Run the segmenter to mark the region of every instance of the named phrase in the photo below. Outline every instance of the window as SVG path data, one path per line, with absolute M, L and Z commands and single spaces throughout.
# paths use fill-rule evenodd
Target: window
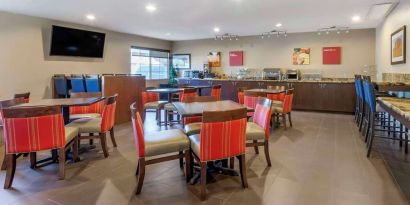
M 169 58 L 170 52 L 166 50 L 151 49 L 147 48 L 133 47 L 131 49 L 131 74 L 140 74 L 146 76 L 146 79 L 168 79 L 169 63 Z

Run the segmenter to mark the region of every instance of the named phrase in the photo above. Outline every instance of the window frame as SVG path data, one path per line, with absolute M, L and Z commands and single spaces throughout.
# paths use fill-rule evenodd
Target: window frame
M 150 52 L 153 51 L 165 52 L 168 53 L 168 57 L 162 59 L 167 59 L 167 63 L 166 78 L 152 79 L 152 58 L 162 58 L 160 57 L 153 57 L 150 55 L 145 57 L 149 57 L 149 76 L 145 76 L 146 80 L 166 80 L 169 78 L 171 61 L 172 59 L 172 55 L 170 50 L 164 49 L 152 48 L 137 46 L 131 46 L 130 49 L 130 70 L 132 66 L 132 49 L 149 50 Z

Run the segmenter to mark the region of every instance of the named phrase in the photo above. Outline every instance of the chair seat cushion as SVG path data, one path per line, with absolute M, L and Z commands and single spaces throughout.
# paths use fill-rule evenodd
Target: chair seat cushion
M 79 133 L 97 133 L 101 131 L 101 118 L 81 118 L 83 119 L 78 119 L 73 121 L 66 126 L 67 127 L 75 127 L 79 129 Z
M 189 136 L 191 149 L 194 154 L 199 157 L 200 155 L 200 135 L 198 134 L 194 135 L 191 135 Z
M 149 102 L 144 105 L 144 108 L 147 109 L 158 109 L 167 103 L 167 101 L 152 101 L 154 102 Z
M 101 118 L 101 114 L 99 113 L 86 113 L 82 114 L 70 114 L 70 120 L 73 120 L 83 118 Z
M 164 105 L 164 109 L 170 111 L 177 111 L 176 107 L 171 103 L 168 103 Z
M 79 129 L 76 127 L 65 127 L 65 132 L 66 144 L 67 144 L 73 140 L 78 134 L 79 133 Z
M 247 123 L 246 132 L 246 139 L 249 140 L 256 140 L 265 139 L 265 130 L 261 127 L 255 123 L 253 122 L 249 122 Z
M 184 126 L 184 131 L 188 136 L 198 134 L 200 133 L 200 131 L 202 123 L 201 122 L 198 122 L 194 123 L 190 123 Z
M 283 107 L 272 106 L 272 113 L 283 113 Z
M 283 105 L 283 101 L 281 101 L 273 100 L 272 102 L 272 106 L 278 107 L 282 107 Z
M 145 153 L 146 157 L 154 156 L 171 153 L 175 152 L 184 151 L 189 149 L 189 141 L 187 137 L 181 130 L 177 129 L 173 129 L 171 130 L 165 130 L 157 132 L 150 134 L 148 133 L 145 137 Z

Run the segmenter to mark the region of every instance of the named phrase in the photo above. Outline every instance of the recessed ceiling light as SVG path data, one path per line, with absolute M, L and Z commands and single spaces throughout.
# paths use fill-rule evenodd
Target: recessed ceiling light
M 164 35 L 169 36 L 171 35 L 171 33 L 167 33 Z
M 283 25 L 281 23 L 277 23 L 276 26 L 277 27 L 281 27 Z
M 359 22 L 361 19 L 361 17 L 357 15 L 356 15 L 352 17 L 352 21 L 357 22 Z
M 91 14 L 88 14 L 87 16 L 86 14 L 86 18 L 89 20 L 95 20 L 95 16 Z
M 157 10 L 156 6 L 152 4 L 147 4 L 149 5 L 145 5 L 147 6 L 145 7 L 147 11 L 152 12 L 153 12 Z
M 216 27 L 213 29 L 215 33 L 216 33 L 220 32 L 220 28 L 218 27 Z

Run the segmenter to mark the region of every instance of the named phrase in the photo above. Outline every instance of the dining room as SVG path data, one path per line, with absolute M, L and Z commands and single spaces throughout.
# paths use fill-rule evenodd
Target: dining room
M 57 1 L 1 0 L 0 5 L 0 180 L 4 184 L 0 191 L 0 205 L 35 204 L 60 205 L 83 204 L 239 204 L 322 205 L 359 204 L 395 205 L 410 204 L 409 130 L 410 126 L 410 75 L 407 27 L 410 23 L 410 2 L 406 0 L 311 0 L 287 0 L 269 1 L 229 0 L 119 1 Z

